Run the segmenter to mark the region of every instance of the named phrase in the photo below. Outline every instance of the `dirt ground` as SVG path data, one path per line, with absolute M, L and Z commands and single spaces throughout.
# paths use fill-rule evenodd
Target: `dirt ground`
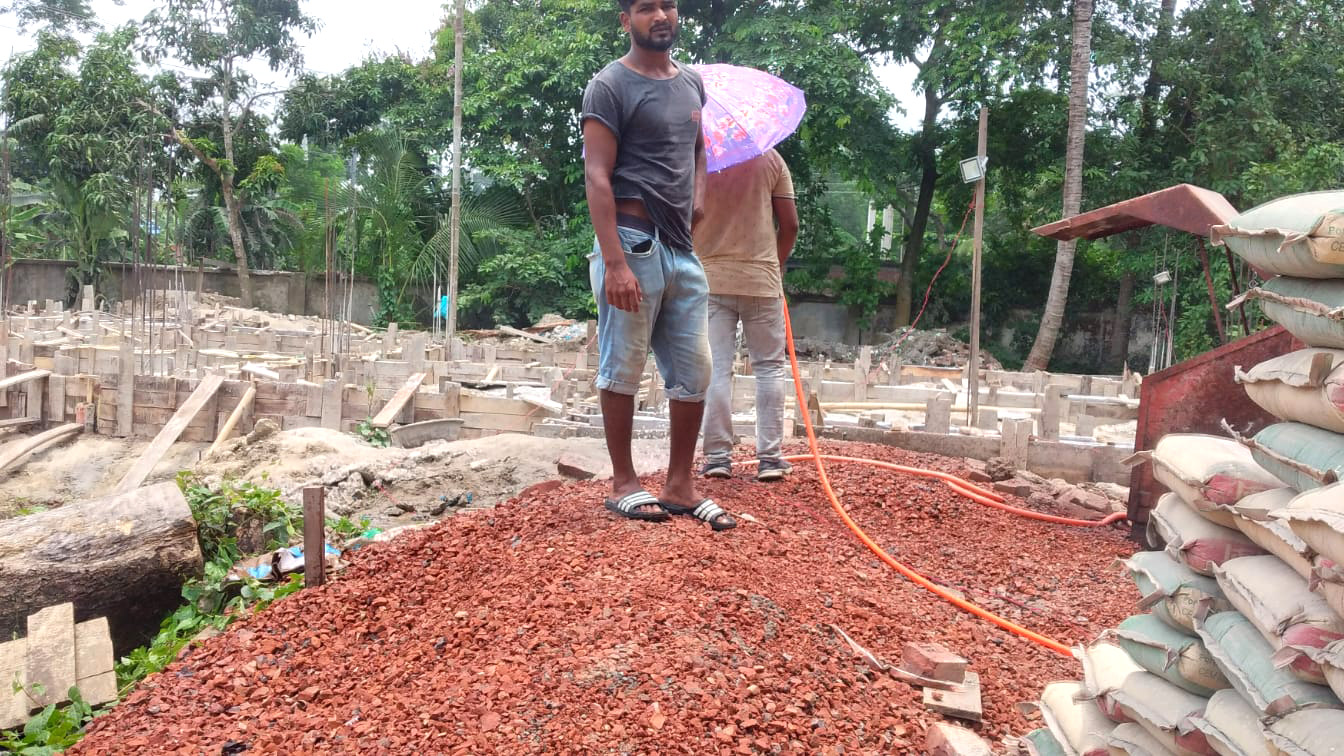
M 763 486 L 746 478 L 705 482 L 701 488 L 743 519 L 738 529 L 717 534 L 686 517 L 652 524 L 619 519 L 594 504 L 603 486 L 595 481 L 538 490 L 488 511 L 471 512 L 355 553 L 352 566 L 324 587 L 302 591 L 191 649 L 91 727 L 73 753 L 178 752 L 433 753 L 921 753 L 925 728 L 942 718 L 922 706 L 920 691 L 869 665 L 842 640 L 837 627 L 883 661 L 898 662 L 904 642 L 938 640 L 969 659 L 983 684 L 984 722 L 976 727 L 991 742 L 1041 725 L 1017 707 L 1050 680 L 1078 678 L 1077 662 L 975 619 L 903 579 L 859 544 L 819 494 L 815 472 L 802 466 L 785 482 Z M 938 483 L 881 470 L 835 465 L 829 471 L 852 516 L 897 559 L 1004 616 L 1070 645 L 1092 637 L 1131 613 L 1137 593 L 1112 560 L 1135 550 L 1119 528 L 1081 529 L 1030 521 L 969 502 Z M 962 473 L 960 462 L 878 446 L 826 442 L 825 451 Z
M 0 474 L 0 520 L 38 507 L 51 508 L 108 494 L 149 444 L 149 439 L 130 440 L 84 433 L 70 441 L 38 452 L 9 471 Z M 183 442 L 171 446 L 150 480 L 171 479 L 176 471 L 193 466 L 209 444 Z M 15 435 L 0 436 L 0 444 L 8 443 Z
M 279 488 L 292 503 L 300 504 L 304 485 L 327 485 L 327 512 L 382 528 L 428 522 L 462 508 L 491 506 L 512 497 L 530 485 L 558 477 L 556 462 L 562 456 L 601 477 L 610 477 L 610 466 L 602 439 L 551 439 L 513 434 L 453 442 L 436 442 L 414 450 L 375 447 L 356 436 L 318 428 L 295 429 L 253 440 L 238 438 L 213 458 L 199 459 L 210 445 L 184 442 L 173 445 L 148 482 L 171 479 L 181 470 L 192 470 L 213 483 L 227 478 Z M 0 519 L 31 511 L 108 495 L 147 445 L 148 441 L 87 435 L 38 453 L 0 480 Z M 643 475 L 666 466 L 666 440 L 635 440 L 633 448 L 637 470 Z

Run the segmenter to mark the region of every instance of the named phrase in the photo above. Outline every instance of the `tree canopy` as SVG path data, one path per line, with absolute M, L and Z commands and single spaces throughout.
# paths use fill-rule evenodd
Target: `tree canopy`
M 24 213 L 9 213 L 4 226 L 16 253 L 77 259 L 92 276 L 100 259 L 124 259 L 138 180 L 151 182 L 166 225 L 157 252 L 165 261 L 231 257 L 236 266 L 320 270 L 328 261 L 379 280 L 381 320 L 425 319 L 433 282 L 445 271 L 454 53 L 449 18 L 427 57 L 373 56 L 333 76 L 304 70 L 300 42 L 316 27 L 299 0 L 185 0 L 164 5 L 133 28 L 100 31 L 85 0 L 13 0 L 0 10 L 36 35 L 37 50 L 13 57 L 2 71 L 12 179 L 26 187 Z M 680 60 L 750 65 L 777 74 L 806 91 L 810 111 L 795 135 L 779 146 L 795 175 L 803 230 L 786 286 L 793 295 L 837 299 L 861 322 L 910 322 L 948 252 L 972 198 L 955 165 L 975 152 L 975 119 L 981 104 L 991 109 L 983 307 L 987 345 L 1011 365 L 1026 358 L 1050 289 L 1056 246 L 1028 231 L 1061 215 L 1076 2 L 833 0 L 681 0 Z M 1338 187 L 1344 177 L 1344 116 L 1340 111 L 1344 0 L 1095 0 L 1092 13 L 1081 172 L 1083 210 L 1185 181 L 1217 190 L 1241 208 L 1292 192 Z M 585 256 L 592 244 L 584 203 L 578 105 L 587 79 L 627 48 L 612 0 L 480 0 L 465 16 L 464 121 L 466 192 L 462 305 L 465 325 L 525 321 L 551 310 L 578 317 L 590 314 Z M 1220 339 L 1188 237 L 1147 230 L 1078 246 L 1062 309 L 1064 324 L 1098 323 L 1107 343 L 1055 356 L 1054 369 L 1146 369 L 1146 355 L 1132 351 L 1131 317 L 1152 307 L 1154 266 L 1180 267 L 1176 345 L 1188 357 Z M 931 293 L 920 326 L 960 327 L 969 313 L 969 240 L 962 237 Z M 895 242 L 886 246 L 864 221 L 870 207 L 895 211 Z M 878 73 L 885 66 L 904 66 L 916 76 L 913 94 L 887 92 Z M 247 74 L 249 62 L 294 75 L 282 92 L 268 92 Z M 139 149 L 154 163 L 151 177 L 137 172 Z M 1213 263 L 1216 284 L 1233 273 L 1219 257 Z

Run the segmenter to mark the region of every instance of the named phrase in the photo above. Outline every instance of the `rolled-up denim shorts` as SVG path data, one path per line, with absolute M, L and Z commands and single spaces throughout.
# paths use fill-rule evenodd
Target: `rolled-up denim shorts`
M 617 226 L 626 261 L 640 285 L 642 296 L 638 312 L 630 313 L 608 304 L 604 289 L 605 265 L 596 239 L 590 257 L 590 282 L 598 308 L 599 367 L 595 384 L 598 389 L 632 396 L 638 393 L 649 350 L 653 353 L 669 399 L 690 402 L 703 402 L 711 377 L 711 361 L 708 337 L 708 284 L 702 265 L 692 251 L 669 248 L 653 233 L 624 226 Z M 630 250 L 648 240 L 648 250 L 636 254 Z

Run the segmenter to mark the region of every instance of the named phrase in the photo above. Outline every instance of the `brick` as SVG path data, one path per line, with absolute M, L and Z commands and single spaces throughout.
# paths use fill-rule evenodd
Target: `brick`
M 926 708 L 946 716 L 977 722 L 981 721 L 983 714 L 980 680 L 975 672 L 966 672 L 965 682 L 951 690 L 939 690 L 932 688 L 925 688 L 923 692 L 923 703 Z
M 529 486 L 519 493 L 519 498 L 525 500 L 556 490 L 564 485 L 563 481 L 557 480 L 548 480 Z
M 903 650 L 903 666 L 907 671 L 926 677 L 953 683 L 962 683 L 966 676 L 967 660 L 953 653 L 941 644 L 933 643 L 906 643 Z
M 1020 498 L 1026 498 L 1032 493 L 1034 488 L 1032 484 L 1019 478 L 1015 477 L 1008 480 L 1002 480 L 993 483 L 993 488 L 1000 493 L 1016 496 Z
M 992 756 L 992 750 L 988 743 L 970 730 L 946 723 L 935 723 L 929 727 L 926 733 L 924 753 L 930 756 Z
M 67 603 L 45 608 L 28 618 L 27 625 L 28 656 L 26 670 L 28 684 L 31 690 L 36 683 L 39 687 L 33 691 L 33 697 L 38 707 L 66 701 L 68 689 L 76 684 L 74 604 Z
M 577 480 L 590 480 L 596 476 L 597 470 L 593 469 L 595 466 L 591 461 L 573 454 L 566 453 L 561 455 L 556 464 L 558 473 L 565 477 Z

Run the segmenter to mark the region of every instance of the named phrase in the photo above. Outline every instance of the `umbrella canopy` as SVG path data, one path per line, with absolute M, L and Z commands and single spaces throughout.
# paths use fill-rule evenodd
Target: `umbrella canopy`
M 751 68 L 726 64 L 711 64 L 695 67 L 705 85 L 707 101 L 702 111 L 701 124 L 705 139 L 708 171 L 715 172 L 758 156 L 781 142 L 796 130 L 806 111 L 806 101 L 802 90 L 771 74 Z

